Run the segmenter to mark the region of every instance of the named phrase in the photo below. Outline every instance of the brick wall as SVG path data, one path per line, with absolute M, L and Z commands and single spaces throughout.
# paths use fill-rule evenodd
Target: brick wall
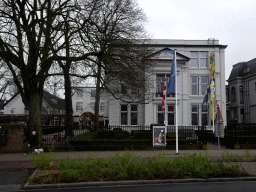
M 1 134 L 2 130 L 6 130 L 7 132 L 7 145 L 5 146 L 0 146 L 0 153 L 15 152 L 20 152 L 24 151 L 24 147 L 25 147 L 23 143 L 24 138 L 23 133 L 24 126 L 22 125 L 16 125 L 4 124 L 0 124 L 1 128 L 0 127 L 0 132 Z

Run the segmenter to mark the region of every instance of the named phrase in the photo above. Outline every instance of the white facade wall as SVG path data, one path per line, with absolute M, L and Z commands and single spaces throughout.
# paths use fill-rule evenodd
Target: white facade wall
M 74 123 L 75 122 L 78 122 L 81 115 L 86 112 L 90 112 L 94 114 L 95 96 L 92 96 L 92 90 L 96 91 L 96 88 L 94 87 L 77 87 L 73 89 L 74 93 L 72 97 L 73 118 Z M 101 116 L 105 116 L 106 111 L 107 111 L 106 95 L 105 93 L 102 93 L 100 99 L 100 108 L 99 115 Z M 77 110 L 77 104 L 78 102 L 82 103 L 82 108 Z M 104 110 L 101 110 L 101 105 L 104 105 Z M 78 94 L 77 91 L 78 90 L 82 92 L 82 94 Z
M 177 79 L 178 109 L 178 125 L 191 125 L 192 117 L 191 109 L 192 105 L 197 105 L 199 108 L 199 125 L 201 125 L 201 105 L 204 98 L 204 94 L 194 95 L 191 94 L 191 76 L 207 76 L 209 81 L 210 72 L 209 57 L 208 58 L 207 68 L 199 69 L 201 68 L 190 68 L 190 51 L 205 52 L 215 52 L 215 72 L 216 94 L 216 102 L 220 105 L 225 124 L 226 126 L 226 105 L 225 82 L 225 50 L 226 46 L 219 45 L 219 40 L 152 40 L 152 42 L 149 46 L 153 45 L 156 52 L 166 48 L 173 50 L 176 49 L 178 54 L 177 55 Z M 140 113 L 138 124 L 142 123 L 144 118 L 144 125 L 156 124 L 158 123 L 157 114 L 157 106 L 162 104 L 162 97 L 154 97 L 149 104 L 145 104 L 145 111 L 142 119 L 141 115 Z M 121 102 L 113 99 L 109 101 L 109 125 L 120 125 L 121 114 L 120 109 Z M 161 74 L 170 74 L 171 64 L 172 57 L 168 57 L 164 56 L 162 59 L 159 55 L 158 60 L 170 61 L 162 65 L 156 65 L 153 69 L 153 83 L 156 83 L 156 75 Z M 175 105 L 175 97 L 167 97 L 166 103 Z M 210 107 L 209 105 L 208 114 L 208 125 L 210 125 Z M 188 58 L 187 62 L 184 58 Z M 156 92 L 154 88 L 153 92 Z
M 9 115 L 21 115 L 25 114 L 25 107 L 24 105 L 21 97 L 19 93 L 17 96 L 6 105 L 4 107 L 4 114 Z M 13 113 L 11 113 L 11 112 L 13 108 Z

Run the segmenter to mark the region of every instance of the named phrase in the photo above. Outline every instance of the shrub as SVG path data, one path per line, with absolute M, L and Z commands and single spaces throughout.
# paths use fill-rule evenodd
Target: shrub
M 31 158 L 32 165 L 34 168 L 43 169 L 51 169 L 56 167 L 56 163 L 55 158 L 54 158 L 52 153 L 46 154 L 43 152 L 36 155 L 32 155 Z

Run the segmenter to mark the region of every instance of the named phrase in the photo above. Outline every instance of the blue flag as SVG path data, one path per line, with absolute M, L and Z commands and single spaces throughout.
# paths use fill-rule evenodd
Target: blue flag
M 211 92 L 211 81 L 213 80 L 210 80 L 210 84 L 209 82 L 207 89 L 205 93 L 203 102 L 201 106 L 204 107 L 202 106 L 208 102 L 208 100 L 209 96 L 210 98 Z
M 175 56 L 174 54 L 171 68 L 170 78 L 169 82 L 168 93 L 166 94 L 175 93 Z

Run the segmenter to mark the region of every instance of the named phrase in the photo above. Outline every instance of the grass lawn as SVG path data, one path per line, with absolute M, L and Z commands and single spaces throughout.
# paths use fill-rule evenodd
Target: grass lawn
M 164 179 L 199 178 L 224 177 L 236 177 L 247 176 L 247 174 L 239 168 L 238 164 L 227 165 L 219 161 L 213 161 L 208 156 L 196 155 L 196 154 L 172 158 L 162 155 L 153 158 L 141 159 L 133 155 L 130 151 L 126 151 L 124 155 L 117 155 L 111 159 L 94 158 L 90 155 L 82 161 L 77 160 L 72 160 L 68 158 L 61 160 L 57 163 L 52 154 L 48 154 L 42 153 L 36 156 L 31 157 L 32 164 L 34 168 L 37 168 L 45 174 L 38 175 L 29 181 L 32 184 L 52 183 L 75 182 L 100 181 L 132 180 L 145 180 Z

